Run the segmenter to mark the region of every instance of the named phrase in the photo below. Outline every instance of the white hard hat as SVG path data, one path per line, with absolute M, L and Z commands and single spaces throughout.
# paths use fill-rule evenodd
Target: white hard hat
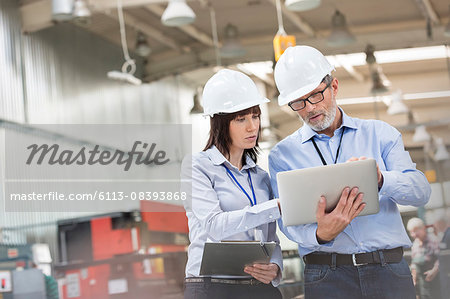
M 287 48 L 278 61 L 275 67 L 274 76 L 275 82 L 280 94 L 278 98 L 278 102 L 280 106 L 284 105 L 309 93 L 319 86 L 324 77 L 332 72 L 334 68 L 320 51 L 312 47 L 306 46 L 297 46 Z
M 240 72 L 227 69 L 222 69 L 210 78 L 205 85 L 203 90 L 202 103 L 204 110 L 204 115 L 212 116 L 218 113 L 231 113 L 239 111 L 264 103 L 269 102 L 269 100 L 260 94 L 254 82 L 246 75 Z

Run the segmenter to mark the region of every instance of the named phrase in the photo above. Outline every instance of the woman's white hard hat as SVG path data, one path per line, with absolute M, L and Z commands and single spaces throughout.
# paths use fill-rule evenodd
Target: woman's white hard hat
M 296 46 L 287 48 L 278 61 L 275 67 L 274 76 L 275 82 L 280 94 L 278 98 L 279 105 L 282 106 L 309 93 L 319 86 L 325 76 L 330 74 L 335 69 L 328 61 L 322 53 L 313 47 L 305 46 Z
M 264 103 L 269 102 L 269 100 L 261 95 L 252 79 L 243 73 L 236 71 L 227 69 L 223 69 L 218 72 L 209 79 L 205 85 L 203 90 L 202 103 L 204 110 L 204 114 L 213 117 L 214 114 L 223 113 L 233 113 Z

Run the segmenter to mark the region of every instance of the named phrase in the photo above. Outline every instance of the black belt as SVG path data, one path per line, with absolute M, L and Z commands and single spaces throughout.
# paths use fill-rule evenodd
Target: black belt
M 258 285 L 262 283 L 259 280 L 251 278 L 247 279 L 239 279 L 227 278 L 229 279 L 221 278 L 200 277 L 188 277 L 184 279 L 185 283 L 211 282 L 212 283 L 231 284 L 237 285 L 235 284 L 244 285 Z
M 398 248 L 375 251 L 366 253 L 350 254 L 322 253 L 312 253 L 302 257 L 306 264 L 313 264 L 328 265 L 332 266 L 334 255 L 335 257 L 335 266 L 346 265 L 352 265 L 357 266 L 369 264 L 380 264 L 382 263 L 380 251 L 382 253 L 383 257 L 385 263 L 397 263 L 401 261 L 403 256 L 403 247 L 396 247 Z

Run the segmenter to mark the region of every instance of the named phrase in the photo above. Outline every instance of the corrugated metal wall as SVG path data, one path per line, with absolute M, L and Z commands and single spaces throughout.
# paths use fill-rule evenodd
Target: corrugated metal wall
M 107 79 L 106 72 L 113 70 L 119 70 L 123 61 L 121 49 L 105 40 L 71 24 L 62 24 L 28 35 L 21 35 L 20 15 L 17 0 L 0 0 L 0 118 L 18 123 L 39 124 L 111 124 L 178 123 L 180 119 L 178 105 L 179 101 L 191 101 L 194 91 L 188 86 L 178 82 L 176 78 L 171 78 L 138 87 L 115 82 Z M 18 213 L 6 213 L 0 208 L 0 242 L 12 243 L 37 242 L 49 243 L 55 260 L 57 259 L 56 228 L 55 223 L 57 219 L 77 217 L 87 213 L 54 213 L 50 212 Z M 1 207 L 4 203 L 3 191 L 0 198 Z M 4 151 L 2 151 L 2 170 L 4 165 Z
M 8 0 L 6 1 L 0 1 L 0 93 L 1 97 L 0 108 L 0 117 L 10 120 L 18 121 L 20 122 L 24 120 L 24 101 L 22 83 L 22 65 L 21 52 L 20 17 L 17 8 L 17 1 Z

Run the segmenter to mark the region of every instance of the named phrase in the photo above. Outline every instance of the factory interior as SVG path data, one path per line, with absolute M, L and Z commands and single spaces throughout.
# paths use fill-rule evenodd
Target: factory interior
M 172 0 L 0 0 L 0 7 L 0 158 L 1 171 L 0 216 L 0 299 L 51 298 L 69 299 L 182 298 L 189 241 L 188 224 L 182 200 L 175 199 L 143 200 L 139 196 L 142 192 L 176 191 L 183 157 L 203 150 L 208 138 L 210 122 L 202 113 L 202 91 L 207 80 L 220 70 L 226 68 L 242 72 L 254 81 L 260 93 L 271 101 L 261 105 L 261 124 L 258 165 L 269 172 L 268 154 L 276 144 L 300 128 L 303 122 L 287 105 L 279 106 L 277 100 L 279 94 L 273 76 L 276 60 L 288 45 L 308 45 L 321 51 L 335 68 L 333 76 L 339 80 L 338 105 L 351 117 L 384 121 L 400 131 L 405 146 L 417 168 L 425 174 L 432 191 L 429 202 L 424 207 L 398 206 L 404 223 L 416 216 L 430 226 L 438 213 L 450 214 L 450 2 L 446 0 Z M 103 148 L 118 149 L 135 136 L 154 136 L 154 163 L 138 169 L 121 165 L 108 165 L 106 171 L 99 165 L 58 167 L 19 164 L 20 158 L 28 156 L 24 142 L 67 145 L 69 149 L 81 144 L 87 148 L 100 143 Z M 283 279 L 278 287 L 284 298 L 303 298 L 303 262 L 297 253 L 297 246 L 278 230 L 284 262 Z M 89 193 L 100 186 L 109 200 L 63 204 L 50 201 L 11 201 L 11 193 L 45 193 L 50 197 L 65 192 Z M 170 162 L 161 169 L 157 162 L 160 147 L 170 156 Z M 52 278 L 59 297 L 49 297 L 45 279 Z M 120 192 L 130 194 L 131 200 L 111 202 L 109 196 Z

